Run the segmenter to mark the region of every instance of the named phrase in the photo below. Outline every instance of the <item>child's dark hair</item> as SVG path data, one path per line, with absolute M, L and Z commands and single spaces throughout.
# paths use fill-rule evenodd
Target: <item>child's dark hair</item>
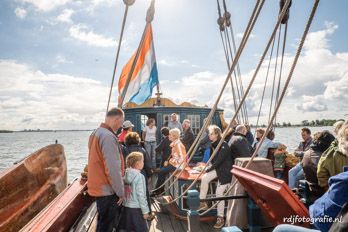
M 167 127 L 162 127 L 161 130 L 161 134 L 165 136 L 168 136 L 169 134 L 169 128 Z
M 133 132 L 128 133 L 125 137 L 125 144 L 128 146 L 135 144 L 139 144 L 140 142 L 140 138 L 138 134 L 139 133 Z
M 129 154 L 126 159 L 126 164 L 127 168 L 134 168 L 136 163 L 140 161 L 144 158 L 142 153 L 138 152 L 133 152 Z

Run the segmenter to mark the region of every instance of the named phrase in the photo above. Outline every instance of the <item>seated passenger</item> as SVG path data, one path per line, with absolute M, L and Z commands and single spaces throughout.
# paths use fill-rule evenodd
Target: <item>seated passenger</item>
M 328 148 L 322 155 L 319 161 L 318 166 L 317 174 L 319 186 L 327 190 L 328 185 L 328 181 L 331 176 L 334 176 L 342 172 L 345 166 L 348 166 L 348 122 L 345 122 L 342 126 L 338 133 L 337 140 L 338 144 L 332 143 L 334 144 Z
M 232 157 L 232 161 L 234 164 L 234 160 L 239 157 L 250 157 L 252 154 L 252 148 L 248 141 L 246 137 L 247 130 L 245 126 L 243 125 L 238 125 L 235 130 L 236 131 L 232 136 L 228 144 L 231 152 Z
M 185 147 L 186 151 L 190 151 L 189 150 L 195 139 L 195 137 L 193 131 L 191 127 L 191 123 L 189 119 L 185 119 L 182 124 L 183 131 L 183 135 L 181 139 L 181 140 Z
M 199 152 L 203 153 L 203 157 L 202 162 L 207 163 L 210 157 L 210 152 L 211 142 L 209 138 L 209 131 L 207 128 L 206 131 L 203 132 L 201 141 L 200 141 L 198 146 Z
M 274 171 L 275 177 L 279 179 L 283 179 L 284 175 L 285 164 L 285 160 L 287 155 L 287 150 L 286 152 L 287 147 L 283 144 L 279 144 L 274 154 Z
M 168 173 L 175 171 L 177 169 L 181 169 L 186 166 L 187 157 L 185 148 L 183 144 L 181 143 L 180 138 L 180 131 L 178 128 L 174 128 L 169 131 L 169 139 L 172 143 L 170 145 L 172 149 L 171 152 L 171 157 L 168 162 L 164 164 L 164 165 L 160 170 L 158 174 L 158 178 L 156 183 L 156 187 L 155 188 L 159 190 L 153 191 L 153 195 L 157 195 L 162 193 L 164 190 L 164 186 L 161 187 L 161 189 L 158 189 L 165 181 L 165 179 Z
M 261 145 L 259 143 L 261 139 L 265 132 L 265 130 L 258 128 L 256 131 L 256 142 L 254 143 L 254 147 L 255 151 L 259 145 L 260 147 L 257 154 L 260 157 L 267 158 L 269 148 L 277 148 L 277 145 L 279 144 L 274 143 L 272 140 L 267 137 L 266 137 Z M 271 138 L 273 138 L 274 140 L 274 138 L 273 134 Z
M 251 131 L 250 127 L 251 126 L 247 124 L 243 125 L 245 126 L 247 130 L 246 137 L 251 147 L 253 145 L 254 141 L 254 137 Z
M 307 128 L 302 128 L 301 131 L 301 136 L 303 140 L 296 149 L 294 154 L 302 159 L 304 152 L 307 151 L 312 143 L 311 131 Z M 296 166 L 289 170 L 288 178 L 289 182 L 289 184 L 288 182 L 290 188 L 296 188 L 298 184 L 298 181 L 304 179 L 304 177 L 302 165 L 300 161 Z
M 206 169 L 206 173 L 202 177 L 201 181 L 200 194 L 200 199 L 205 199 L 207 195 L 209 184 L 211 181 L 217 178 L 218 180 L 215 197 L 222 197 L 224 192 L 228 187 L 232 179 L 232 175 L 230 171 L 232 167 L 232 158 L 228 144 L 224 141 L 221 146 L 219 150 L 214 157 L 210 166 Z M 209 128 L 209 137 L 212 143 L 212 154 L 215 149 L 219 143 L 221 139 L 221 129 L 215 125 L 211 125 Z M 224 211 L 225 201 L 220 201 L 217 207 L 217 221 L 213 228 L 222 228 L 224 225 Z M 201 202 L 199 210 L 204 210 L 208 208 L 207 202 Z
M 315 199 L 321 196 L 325 191 L 325 190 L 321 188 L 318 184 L 317 172 L 317 168 L 319 160 L 323 152 L 328 149 L 330 145 L 335 139 L 333 135 L 328 131 L 324 131 L 322 132 L 318 132 L 313 135 L 313 144 L 311 145 L 309 150 L 305 152 L 302 161 L 302 165 L 305 179 L 309 185 L 310 195 Z
M 156 153 L 161 155 L 161 163 L 160 167 L 163 167 L 165 162 L 168 162 L 171 152 L 171 148 L 170 146 L 171 142 L 169 139 L 169 128 L 167 127 L 162 127 L 161 129 L 161 133 L 163 137 L 163 138 L 156 148 L 155 149 Z
M 311 205 L 309 209 L 310 217 L 314 223 L 313 225 L 314 229 L 309 229 L 297 226 L 284 224 L 276 227 L 272 232 L 309 232 L 313 231 L 318 232 L 320 231 L 325 232 L 329 231 L 335 232 L 340 230 L 336 230 L 337 226 L 334 225 L 335 229 L 330 229 L 332 226 L 335 218 L 339 216 L 340 212 L 343 217 L 343 221 L 337 223 L 342 225 L 343 223 L 342 229 L 345 223 L 345 229 L 347 226 L 347 222 L 343 222 L 347 217 L 341 213 L 347 212 L 346 208 L 348 201 L 348 194 L 346 194 L 348 191 L 348 172 L 344 172 L 330 178 L 329 183 L 330 188 L 324 195 L 315 201 L 313 205 Z M 341 230 L 342 232 L 347 230 Z

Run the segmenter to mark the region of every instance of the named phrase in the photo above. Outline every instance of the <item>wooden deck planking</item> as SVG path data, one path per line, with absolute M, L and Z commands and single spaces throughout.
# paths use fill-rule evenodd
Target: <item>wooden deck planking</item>
M 187 231 L 187 229 L 188 228 L 184 227 L 184 223 L 185 224 L 187 223 L 183 221 L 180 221 L 177 219 L 172 215 L 170 215 L 170 218 L 172 226 L 175 232 Z
M 163 231 L 166 232 L 187 232 L 188 230 L 188 226 L 187 221 L 177 219 L 172 215 L 165 213 L 161 212 L 161 208 L 157 203 L 153 203 L 152 205 L 152 209 L 155 214 L 156 214 L 156 218 L 153 220 L 149 226 L 150 230 L 148 231 L 153 232 Z M 218 229 L 214 229 L 213 226 L 215 222 L 201 222 L 200 227 L 202 232 L 208 232 L 221 231 Z

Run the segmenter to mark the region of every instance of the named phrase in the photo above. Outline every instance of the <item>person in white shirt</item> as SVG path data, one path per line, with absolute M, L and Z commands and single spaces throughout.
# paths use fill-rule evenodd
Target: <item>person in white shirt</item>
M 171 119 L 168 123 L 168 127 L 171 129 L 177 128 L 179 129 L 181 134 L 183 133 L 183 129 L 181 124 L 180 121 L 177 120 L 177 114 L 173 113 L 171 115 Z
M 155 149 L 157 144 L 156 141 L 156 136 L 157 128 L 155 124 L 155 120 L 153 118 L 149 118 L 146 123 L 146 125 L 143 130 L 142 137 L 144 141 L 145 149 L 149 155 L 151 159 L 152 163 L 152 168 L 155 169 L 156 167 L 156 156 Z

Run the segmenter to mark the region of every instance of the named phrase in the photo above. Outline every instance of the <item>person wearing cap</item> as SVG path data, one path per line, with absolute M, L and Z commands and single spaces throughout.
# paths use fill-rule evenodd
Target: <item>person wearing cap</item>
M 126 135 L 130 132 L 132 132 L 134 125 L 128 120 L 124 121 L 124 122 L 122 126 L 122 132 L 118 135 L 118 139 L 120 143 L 124 144 Z
M 171 119 L 168 123 L 169 130 L 170 129 L 178 128 L 179 129 L 181 134 L 183 133 L 183 129 L 181 124 L 177 119 L 177 114 L 173 113 L 171 115 Z

